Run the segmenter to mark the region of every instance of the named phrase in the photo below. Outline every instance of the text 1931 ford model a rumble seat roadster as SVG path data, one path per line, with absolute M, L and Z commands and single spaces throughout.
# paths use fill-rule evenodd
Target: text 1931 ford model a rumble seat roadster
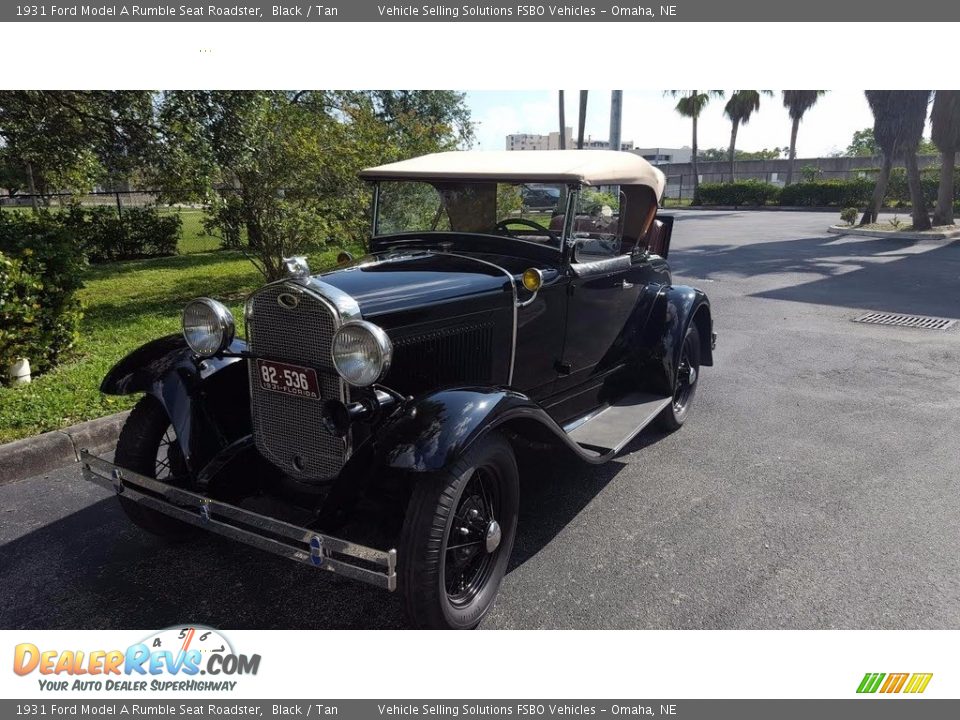
M 373 188 L 373 230 L 368 256 L 315 275 L 302 257 L 287 260 L 288 276 L 253 293 L 245 303 L 246 341 L 234 337 L 234 320 L 223 304 L 203 297 L 186 305 L 182 334 L 153 341 L 124 358 L 102 382 L 106 394 L 145 393 L 124 426 L 112 464 L 84 452 L 84 477 L 114 488 L 125 511 L 136 524 L 169 539 L 184 540 L 207 529 L 303 563 L 402 592 L 409 619 L 419 627 L 466 628 L 477 626 L 497 594 L 516 535 L 520 483 L 517 455 L 548 451 L 596 464 L 608 460 L 652 420 L 668 431 L 680 428 L 689 412 L 702 366 L 711 365 L 714 337 L 709 303 L 700 290 L 672 284 L 667 257 L 673 218 L 656 218 L 665 176 L 635 154 L 607 151 L 455 152 L 430 155 L 363 171 Z M 556 198 L 554 208 L 525 210 L 523 197 Z

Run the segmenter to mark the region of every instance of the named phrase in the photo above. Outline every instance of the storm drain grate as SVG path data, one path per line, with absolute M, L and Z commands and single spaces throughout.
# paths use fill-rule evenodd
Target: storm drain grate
M 888 313 L 871 312 L 856 318 L 852 321 L 863 323 L 902 327 L 938 330 L 946 330 L 958 321 L 953 319 L 913 315 L 908 315 Z

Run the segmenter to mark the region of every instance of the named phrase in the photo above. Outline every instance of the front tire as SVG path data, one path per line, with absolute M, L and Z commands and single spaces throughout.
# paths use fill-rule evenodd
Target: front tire
M 121 431 L 114 459 L 115 464 L 150 478 L 170 483 L 182 482 L 187 476 L 187 470 L 176 436 L 166 412 L 159 402 L 151 396 L 144 396 L 132 410 Z M 120 505 L 127 517 L 139 527 L 157 536 L 173 542 L 181 542 L 195 538 L 202 533 L 200 529 L 164 514 L 143 506 L 129 499 L 119 496 Z
M 700 336 L 695 323 L 691 323 L 686 332 L 681 349 L 674 386 L 673 400 L 656 418 L 657 425 L 666 432 L 672 432 L 679 429 L 684 424 L 693 401 L 699 381 L 701 352 L 700 351 Z
M 407 615 L 414 627 L 434 629 L 471 629 L 477 626 L 493 604 L 506 570 L 516 533 L 519 504 L 519 477 L 516 461 L 509 443 L 498 433 L 492 433 L 479 441 L 451 468 L 416 480 L 402 530 L 399 551 L 399 577 Z

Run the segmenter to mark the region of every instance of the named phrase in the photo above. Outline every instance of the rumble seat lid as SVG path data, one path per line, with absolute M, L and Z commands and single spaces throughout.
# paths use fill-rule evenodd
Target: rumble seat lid
M 659 199 L 666 183 L 664 174 L 638 155 L 629 152 L 602 150 L 552 150 L 548 151 L 456 151 L 436 153 L 366 169 L 360 173 L 360 177 L 371 180 L 445 180 L 523 182 L 578 184 L 593 186 L 602 185 L 643 185 L 653 189 Z

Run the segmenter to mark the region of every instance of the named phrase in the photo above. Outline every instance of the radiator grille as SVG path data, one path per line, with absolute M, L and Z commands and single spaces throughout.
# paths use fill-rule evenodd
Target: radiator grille
M 247 362 L 250 378 L 253 435 L 257 448 L 264 457 L 287 473 L 300 479 L 330 479 L 339 473 L 347 458 L 347 441 L 329 433 L 323 425 L 323 401 L 331 399 L 346 400 L 346 388 L 332 366 L 330 355 L 331 342 L 339 320 L 332 307 L 292 283 L 268 286 L 252 298 L 247 332 L 250 349 L 257 354 L 273 359 L 312 367 L 317 370 L 322 401 L 286 395 L 261 388 L 255 359 Z M 278 296 L 287 293 L 300 299 L 295 308 L 289 309 L 278 302 Z
M 452 384 L 485 384 L 490 382 L 492 377 L 493 343 L 493 323 L 480 323 L 419 333 L 394 339 L 394 357 L 387 383 L 402 393 L 413 394 Z

